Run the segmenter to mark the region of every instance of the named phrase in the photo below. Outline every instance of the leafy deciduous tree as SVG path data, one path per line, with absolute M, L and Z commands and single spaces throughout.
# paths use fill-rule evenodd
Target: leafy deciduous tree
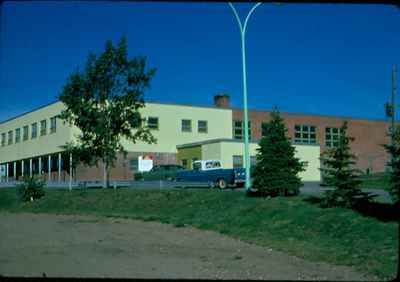
M 155 68 L 147 69 L 145 57 L 139 56 L 128 60 L 127 51 L 127 41 L 124 36 L 115 48 L 110 40 L 106 42 L 105 51 L 97 56 L 90 52 L 83 72 L 78 70 L 70 75 L 58 99 L 65 104 L 66 108 L 61 114 L 60 118 L 80 129 L 76 142 L 67 143 L 64 147 L 68 152 L 72 152 L 74 156 L 87 165 L 97 165 L 100 159 L 104 165 L 104 186 L 109 187 L 110 168 L 113 166 L 119 152 L 126 154 L 120 138 L 125 138 L 135 143 L 140 140 L 149 143 L 156 142 L 140 114 L 139 109 L 145 106 L 143 97 L 144 91 L 150 87 L 150 81 L 155 73 Z

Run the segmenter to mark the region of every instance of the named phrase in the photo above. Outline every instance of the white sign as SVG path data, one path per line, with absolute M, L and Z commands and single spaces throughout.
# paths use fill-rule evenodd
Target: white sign
M 146 172 L 151 170 L 153 166 L 153 160 L 147 157 L 148 156 L 142 157 L 144 156 L 139 156 L 138 159 L 138 168 L 139 172 Z

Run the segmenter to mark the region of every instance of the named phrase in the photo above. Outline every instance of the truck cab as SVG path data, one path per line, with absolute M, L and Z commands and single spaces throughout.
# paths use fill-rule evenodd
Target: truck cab
M 198 160 L 193 162 L 193 170 L 198 171 L 203 171 L 210 170 L 221 169 L 222 167 L 222 165 L 220 161 L 218 160 Z

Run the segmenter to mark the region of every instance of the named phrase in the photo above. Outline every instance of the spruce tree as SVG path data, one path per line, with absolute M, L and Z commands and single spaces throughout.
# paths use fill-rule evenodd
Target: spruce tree
M 384 146 L 391 157 L 388 164 L 391 168 L 390 177 L 390 181 L 389 192 L 395 205 L 399 205 L 400 191 L 400 126 L 397 126 L 395 130 L 390 134 L 393 134 L 392 138 L 393 142 L 389 145 Z
M 372 197 L 367 193 L 361 191 L 358 187 L 361 183 L 360 176 L 362 172 L 354 167 L 356 158 L 354 154 L 351 153 L 350 142 L 354 142 L 354 138 L 347 136 L 347 121 L 344 122 L 340 129 L 339 145 L 328 150 L 323 154 L 321 159 L 323 166 L 321 169 L 324 175 L 324 183 L 335 188 L 334 190 L 326 191 L 321 204 L 326 207 L 332 207 L 337 206 L 350 208 L 369 201 Z
M 295 157 L 295 149 L 286 135 L 287 130 L 283 120 L 280 116 L 278 109 L 274 109 L 271 113 L 271 120 L 267 123 L 263 124 L 263 129 L 267 134 L 260 141 L 257 156 L 257 162 L 254 168 L 252 185 L 258 192 L 261 196 L 273 196 L 294 194 L 298 194 L 302 183 L 298 173 L 305 170 L 306 163 Z

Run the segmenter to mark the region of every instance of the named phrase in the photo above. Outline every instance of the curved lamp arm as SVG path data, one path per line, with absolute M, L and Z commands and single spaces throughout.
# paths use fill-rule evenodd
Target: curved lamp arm
M 244 24 L 244 26 L 242 26 L 242 23 L 238 14 L 235 8 L 231 2 L 228 2 L 228 3 L 232 10 L 239 25 L 240 30 L 243 36 L 245 34 L 248 21 L 251 15 L 257 7 L 261 5 L 262 3 L 263 2 L 259 2 L 254 5 L 247 15 Z
M 259 2 L 258 3 L 254 5 L 248 14 L 245 20 L 243 31 L 244 34 L 246 31 L 247 24 L 249 19 L 251 15 L 257 7 L 261 5 L 263 3 Z

